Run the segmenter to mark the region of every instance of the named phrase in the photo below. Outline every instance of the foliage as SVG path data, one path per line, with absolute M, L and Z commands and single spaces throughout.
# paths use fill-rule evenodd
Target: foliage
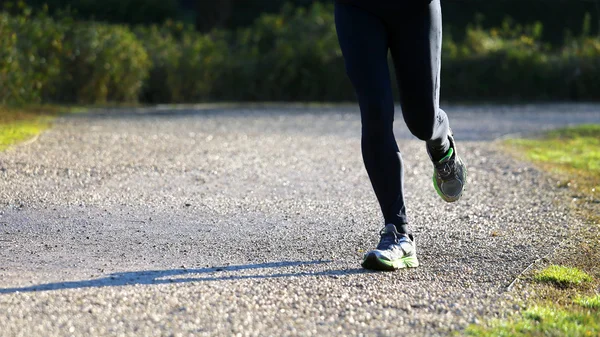
M 0 99 L 0 103 L 5 103 L 9 101 L 15 102 L 21 100 L 24 79 L 21 70 L 19 56 L 19 52 L 17 46 L 17 37 L 11 25 L 11 17 L 4 13 L 0 13 Z
M 221 99 L 264 100 L 270 101 L 275 100 L 338 100 L 351 98 L 352 91 L 346 78 L 333 22 L 333 11 L 331 7 L 317 3 L 309 9 L 286 7 L 283 13 L 276 15 L 263 15 L 250 27 L 238 31 L 228 61 L 226 72 L 218 85 Z
M 17 16 L 0 13 L 0 74 L 3 84 L 0 90 L 0 103 L 74 102 L 91 103 L 109 101 L 120 101 L 133 102 L 138 100 L 139 92 L 150 68 L 147 52 L 129 29 L 123 26 L 101 24 L 90 22 L 75 22 L 68 17 L 58 20 L 54 19 L 42 12 L 32 17 L 30 9 L 24 7 L 22 14 Z
M 142 100 L 154 103 L 173 102 L 170 83 L 174 83 L 176 75 L 172 70 L 177 68 L 181 53 L 177 40 L 172 31 L 165 26 L 161 27 L 155 25 L 150 27 L 138 26 L 134 31 L 137 37 L 143 44 L 150 57 L 152 66 L 147 81 L 144 82 L 142 93 Z
M 600 84 L 594 80 L 600 70 L 600 51 L 597 47 L 600 39 L 584 36 L 570 40 L 561 48 L 554 48 L 541 41 L 543 27 L 539 22 L 529 26 L 517 25 L 507 18 L 500 28 L 485 30 L 478 26 L 471 26 L 467 28 L 465 41 L 455 42 L 450 35 L 444 42 L 444 63 L 442 69 L 442 95 L 450 97 L 459 97 L 469 100 L 527 99 L 540 100 L 599 100 Z
M 66 41 L 67 46 L 63 61 L 62 76 L 63 81 L 61 91 L 65 96 L 61 97 L 61 101 L 84 103 L 99 103 L 108 101 L 131 102 L 137 101 L 139 93 L 149 71 L 150 63 L 147 52 L 129 29 L 123 26 L 88 23 L 88 24 L 75 24 L 69 32 L 69 37 Z
M 196 27 L 208 32 L 214 28 L 235 29 L 251 25 L 261 14 L 276 13 L 286 4 L 308 7 L 317 0 L 230 0 L 208 1 L 180 0 L 106 0 L 102 1 L 84 0 L 24 0 L 37 11 L 45 5 L 49 6 L 51 15 L 69 8 L 75 18 L 85 20 L 96 20 L 115 23 L 140 24 L 161 24 L 168 20 L 183 21 L 190 23 L 196 22 Z M 461 41 L 466 28 L 476 16 L 481 18 L 481 24 L 485 30 L 501 25 L 506 16 L 512 17 L 514 21 L 526 25 L 538 21 L 546 27 L 543 40 L 557 44 L 562 42 L 564 30 L 568 29 L 578 35 L 581 31 L 581 18 L 587 13 L 597 14 L 597 4 L 593 1 L 538 1 L 505 0 L 501 1 L 442 1 L 442 6 L 445 24 Z M 597 32 L 598 24 L 596 16 L 589 24 L 589 31 Z M 323 3 L 331 3 L 333 0 L 319 0 Z M 560 25 L 555 21 L 560 17 Z
M 278 14 L 262 14 L 250 26 L 233 31 L 213 30 L 207 33 L 198 33 L 192 26 L 168 20 L 160 25 L 130 27 L 126 26 L 74 20 L 69 12 L 62 16 L 50 16 L 47 11 L 33 12 L 22 4 L 19 14 L 0 12 L 0 102 L 35 102 L 92 103 L 110 101 L 165 103 L 197 102 L 210 100 L 247 101 L 344 101 L 355 100 L 354 92 L 345 74 L 344 63 L 337 41 L 332 4 L 316 3 L 307 8 L 288 5 Z M 442 85 L 441 98 L 447 100 L 600 100 L 600 39 L 591 35 L 591 20 L 587 17 L 578 36 L 569 35 L 562 46 L 552 46 L 542 41 L 543 29 L 542 24 L 520 25 L 507 19 L 497 28 L 485 29 L 480 23 L 467 27 L 464 40 L 455 40 L 451 34 L 446 34 L 443 43 Z
M 207 34 L 200 34 L 187 27 L 169 22 L 161 26 L 136 27 L 135 32 L 151 55 L 153 62 L 150 78 L 144 89 L 144 99 L 153 102 L 186 102 L 204 100 L 340 100 L 352 98 L 352 91 L 346 78 L 333 24 L 333 12 L 331 6 L 316 4 L 309 9 L 288 7 L 280 14 L 267 14 L 262 16 L 250 27 L 233 32 L 214 30 Z

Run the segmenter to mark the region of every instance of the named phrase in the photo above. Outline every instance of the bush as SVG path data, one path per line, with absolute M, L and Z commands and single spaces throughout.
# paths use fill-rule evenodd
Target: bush
M 197 33 L 190 26 L 186 27 L 181 24 L 174 24 L 168 21 L 164 26 L 138 27 L 134 30 L 152 58 L 152 67 L 149 80 L 144 85 L 143 98 L 147 101 L 155 103 L 172 103 L 193 102 L 211 99 L 215 94 L 214 85 L 222 74 L 229 52 L 228 42 L 229 38 L 227 33 L 216 31 L 209 35 Z
M 571 39 L 562 49 L 559 62 L 564 67 L 564 77 L 567 81 L 570 92 L 570 98 L 574 100 L 596 100 L 600 99 L 600 39 L 583 36 L 578 39 Z
M 226 91 L 230 88 L 230 95 L 240 97 L 244 100 L 336 100 L 352 98 L 353 92 L 346 77 L 335 30 L 332 6 L 327 6 L 317 3 L 307 10 L 302 8 L 294 9 L 288 6 L 282 14 L 261 16 L 252 26 L 238 31 L 234 47 L 229 58 L 228 81 L 220 84 L 221 92 L 227 96 Z
M 4 68 L 3 83 L 6 83 L 0 97 L 3 102 L 40 102 L 50 96 L 53 90 L 50 84 L 53 80 L 57 79 L 60 73 L 60 53 L 64 36 L 64 27 L 56 24 L 54 20 L 42 14 L 32 18 L 30 10 L 25 10 L 23 15 L 15 17 L 0 12 L 0 38 L 1 42 L 0 67 Z
M 65 42 L 67 46 L 64 55 L 61 88 L 63 95 L 59 100 L 63 101 L 85 103 L 100 103 L 108 101 L 127 102 L 136 102 L 151 65 L 147 52 L 129 29 L 125 26 L 90 23 L 77 23 L 71 28 Z
M 146 79 L 150 64 L 146 51 L 128 28 L 123 26 L 92 23 L 76 23 L 69 19 L 57 20 L 51 18 L 42 12 L 33 17 L 27 8 L 22 15 L 10 16 L 5 13 L 0 13 L 0 78 L 3 84 L 0 90 L 0 101 L 4 103 L 72 102 L 91 103 L 110 101 L 137 102 L 142 83 Z
M 132 30 L 126 26 L 89 22 L 77 22 L 67 16 L 55 20 L 42 11 L 34 17 L 26 7 L 19 15 L 0 14 L 0 102 L 33 102 L 94 103 L 110 101 L 123 102 L 177 103 L 216 100 L 239 101 L 344 101 L 356 99 L 346 73 L 334 26 L 333 6 L 316 3 L 309 8 L 294 8 L 288 5 L 280 14 L 263 14 L 251 26 L 235 31 L 214 30 L 206 34 L 195 31 L 193 27 L 168 21 L 159 26 L 138 26 Z M 445 35 L 443 43 L 442 85 L 441 98 L 447 100 L 600 100 L 600 39 L 589 35 L 589 15 L 584 21 L 581 37 L 567 37 L 565 44 L 559 48 L 542 43 L 542 26 L 538 23 L 528 26 L 515 25 L 508 19 L 498 28 L 484 29 L 479 25 L 468 26 L 464 40 L 456 41 L 449 34 Z
M 150 57 L 151 67 L 148 79 L 144 83 L 141 98 L 144 101 L 152 103 L 167 103 L 173 101 L 173 95 L 169 84 L 175 81 L 176 74 L 172 70 L 176 68 L 181 56 L 181 51 L 179 47 L 179 43 L 172 32 L 166 26 L 160 27 L 154 25 L 150 27 L 140 26 L 133 31 L 143 44 Z
M 149 81 L 145 84 L 143 99 L 152 102 L 191 102 L 211 100 L 243 100 L 247 101 L 268 100 L 340 100 L 353 98 L 353 92 L 346 77 L 333 23 L 333 11 L 331 6 L 316 4 L 308 10 L 288 7 L 280 14 L 266 14 L 257 19 L 252 26 L 233 32 L 215 30 L 207 34 L 200 34 L 188 28 L 167 22 L 164 26 L 136 27 L 135 32 L 152 57 L 153 65 Z
M 23 100 L 23 78 L 19 61 L 19 54 L 17 46 L 17 38 L 12 26 L 12 18 L 8 15 L 4 13 L 0 13 L 0 103 L 5 104 L 9 102 L 19 102 Z
M 13 28 L 17 33 L 17 46 L 21 60 L 20 61 L 22 75 L 26 78 L 24 89 L 30 95 L 29 101 L 41 102 L 50 99 L 56 92 L 54 85 L 60 78 L 61 72 L 61 55 L 65 34 L 68 28 L 66 24 L 58 22 L 42 13 L 34 17 L 30 17 L 30 11 L 25 10 L 24 14 L 13 19 Z
M 179 61 L 173 68 L 169 68 L 170 73 L 179 74 L 170 78 L 169 85 L 171 89 L 172 97 L 172 101 L 177 103 L 182 102 L 206 101 L 212 99 L 216 94 L 215 89 L 212 87 L 222 74 L 221 71 L 225 66 L 226 58 L 228 54 L 228 47 L 224 40 L 205 35 L 200 35 L 193 33 L 186 33 L 182 38 L 180 45 L 181 56 Z
M 559 51 L 541 42 L 542 28 L 540 23 L 525 27 L 512 24 L 510 20 L 506 20 L 501 28 L 494 28 L 490 30 L 484 30 L 477 26 L 468 27 L 465 40 L 459 44 L 447 37 L 444 43 L 444 50 L 442 72 L 442 97 L 453 99 L 478 100 L 576 100 L 581 99 L 596 100 L 600 99 L 597 81 L 591 80 L 599 75 L 598 58 L 600 54 L 594 47 L 594 42 L 598 43 L 599 39 L 573 40 L 570 47 Z

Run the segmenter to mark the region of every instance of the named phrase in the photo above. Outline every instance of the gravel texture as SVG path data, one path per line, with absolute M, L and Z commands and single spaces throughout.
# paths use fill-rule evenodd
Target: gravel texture
M 583 224 L 571 216 L 563 192 L 532 166 L 508 158 L 496 149 L 494 140 L 509 135 L 527 134 L 559 126 L 600 121 L 600 105 L 454 106 L 447 108 L 460 152 L 469 167 L 469 184 L 460 202 L 446 205 L 435 193 L 430 178 L 432 169 L 423 144 L 411 136 L 399 117 L 395 129 L 405 163 L 408 214 L 417 242 L 421 268 L 380 274 L 359 269 L 361 254 L 375 245 L 383 223 L 360 156 L 360 123 L 356 106 L 283 106 L 193 107 L 103 111 L 62 118 L 35 142 L 0 152 L 0 336 L 162 335 L 167 336 L 207 335 L 272 336 L 299 335 L 446 335 L 484 317 L 500 317 L 518 308 L 520 295 L 504 289 L 530 262 L 552 251 L 559 242 Z

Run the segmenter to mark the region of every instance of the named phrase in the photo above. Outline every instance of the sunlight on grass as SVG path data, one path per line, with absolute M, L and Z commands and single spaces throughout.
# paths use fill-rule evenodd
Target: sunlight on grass
M 566 310 L 543 306 L 536 306 L 524 312 L 520 317 L 505 321 L 494 321 L 488 327 L 478 326 L 471 326 L 465 330 L 465 334 L 469 336 L 572 336 L 576 337 L 581 336 L 598 336 L 600 333 L 600 312 L 596 311 L 580 310 Z
M 527 155 L 531 160 L 543 162 L 549 162 L 573 168 L 589 170 L 597 174 L 600 173 L 600 139 L 598 136 L 594 137 L 590 136 L 583 136 L 575 138 L 561 138 L 542 140 L 511 140 L 513 144 L 523 146 L 527 151 Z
M 581 297 L 576 298 L 574 302 L 579 305 L 586 308 L 595 309 L 600 309 L 600 294 L 595 296 Z
M 1 151 L 18 142 L 32 138 L 47 128 L 50 124 L 50 119 L 41 117 L 26 121 L 19 121 L 0 125 L 0 151 Z
M 52 120 L 63 113 L 80 112 L 86 110 L 82 108 L 76 108 L 46 105 L 38 105 L 22 107 L 9 107 L 0 105 L 0 151 L 4 150 L 10 146 L 19 142 L 33 138 L 51 125 Z
M 590 124 L 550 131 L 541 138 L 535 139 L 519 139 L 507 140 L 506 144 L 525 153 L 527 158 L 541 165 L 545 169 L 568 176 L 576 181 L 580 188 L 595 194 L 600 190 L 600 124 Z
M 539 282 L 551 283 L 559 287 L 568 287 L 580 285 L 586 282 L 590 282 L 593 280 L 591 276 L 584 272 L 576 268 L 566 267 L 562 266 L 552 265 L 537 273 L 534 277 L 535 280 Z
M 494 320 L 485 325 L 471 325 L 460 335 L 482 336 L 600 336 L 600 295 L 584 297 L 585 287 L 577 287 L 588 283 L 596 287 L 597 283 L 590 275 L 576 268 L 553 265 L 536 273 L 532 278 L 539 283 L 529 283 L 527 287 L 543 294 L 546 302 L 540 303 L 514 318 L 502 320 Z M 504 143 L 506 152 L 529 159 L 542 169 L 551 173 L 560 180 L 558 186 L 574 188 L 594 202 L 600 193 L 600 124 L 594 124 L 561 129 L 548 132 L 541 138 L 508 140 Z M 578 261 L 581 265 L 591 267 L 582 261 Z M 569 296 L 574 296 L 576 300 L 571 300 Z M 549 287 L 545 284 L 554 285 Z

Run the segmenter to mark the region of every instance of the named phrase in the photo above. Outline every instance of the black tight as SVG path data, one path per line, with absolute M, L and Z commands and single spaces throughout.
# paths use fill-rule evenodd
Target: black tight
M 428 5 L 424 2 L 416 1 L 404 8 L 390 9 L 360 7 L 344 3 L 336 3 L 335 16 L 338 38 L 345 61 L 346 70 L 357 94 L 361 113 L 362 129 L 362 151 L 364 163 L 383 213 L 386 223 L 394 223 L 400 231 L 405 232 L 407 221 L 403 192 L 403 168 L 402 159 L 393 133 L 394 105 L 387 58 L 389 49 L 392 57 L 400 91 L 401 105 L 404 120 L 412 134 L 425 142 L 435 156 L 445 153 L 448 149 L 449 124 L 445 112 L 439 108 L 439 76 L 441 52 L 441 12 L 439 0 L 435 0 Z

